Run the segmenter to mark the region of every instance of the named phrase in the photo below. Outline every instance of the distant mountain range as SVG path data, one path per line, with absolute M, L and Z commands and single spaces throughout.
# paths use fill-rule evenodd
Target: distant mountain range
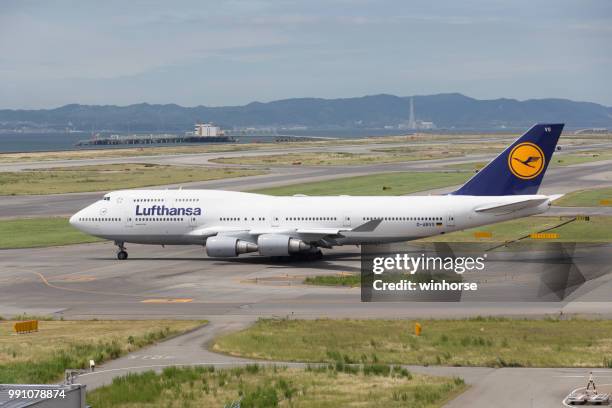
M 242 106 L 210 107 L 205 106 L 185 107 L 174 104 L 157 105 L 144 103 L 125 106 L 106 105 L 102 106 L 72 104 L 54 109 L 28 110 L 0 110 L 0 125 L 3 129 L 29 125 L 87 130 L 140 131 L 183 131 L 192 129 L 194 123 L 202 121 L 213 122 L 225 128 L 266 127 L 305 127 L 309 129 L 362 129 L 392 127 L 409 123 L 410 98 L 384 94 L 360 97 L 337 99 L 299 98 L 281 100 L 265 103 L 255 102 Z M 563 99 L 536 99 L 521 101 L 510 99 L 478 100 L 457 93 L 413 96 L 415 116 L 418 121 L 433 122 L 437 128 L 454 129 L 483 129 L 524 128 L 536 122 L 565 122 L 569 128 L 600 127 L 612 128 L 612 108 L 595 103 L 579 102 Z

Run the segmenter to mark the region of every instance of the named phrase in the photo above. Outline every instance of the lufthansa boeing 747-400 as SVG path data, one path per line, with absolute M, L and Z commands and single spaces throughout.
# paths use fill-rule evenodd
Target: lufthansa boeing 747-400
M 245 253 L 257 252 L 264 256 L 302 256 L 315 259 L 321 256 L 321 248 L 352 244 L 394 242 L 411 240 L 543 213 L 558 196 L 546 196 L 537 193 L 563 128 L 564 124 L 536 124 L 455 192 L 437 196 L 271 196 L 259 194 L 212 190 L 125 190 L 111 192 L 71 217 L 69 222 L 80 230 L 92 235 L 114 241 L 118 248 L 118 259 L 128 259 L 125 243 L 165 245 L 203 245 L 209 257 L 235 257 Z

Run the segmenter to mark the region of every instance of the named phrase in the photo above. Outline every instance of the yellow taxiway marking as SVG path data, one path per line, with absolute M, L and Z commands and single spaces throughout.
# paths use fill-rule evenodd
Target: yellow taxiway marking
M 83 293 L 84 293 L 113 296 L 122 296 L 136 298 L 146 298 L 142 302 L 155 303 L 187 303 L 193 301 L 193 299 L 176 299 L 168 298 L 164 299 L 160 298 L 153 298 L 149 295 L 142 295 L 126 293 L 114 292 L 109 292 L 99 291 L 65 287 L 56 285 L 51 283 L 42 273 L 31 271 L 38 276 L 45 286 L 56 289 L 60 290 Z
M 56 285 L 52 283 L 42 274 L 38 272 L 30 271 L 34 274 L 38 276 L 45 286 L 56 289 L 61 290 L 82 293 L 99 294 L 113 296 L 117 296 L 138 297 L 144 297 L 146 296 L 140 295 L 123 293 L 107 292 L 74 288 L 64 287 Z

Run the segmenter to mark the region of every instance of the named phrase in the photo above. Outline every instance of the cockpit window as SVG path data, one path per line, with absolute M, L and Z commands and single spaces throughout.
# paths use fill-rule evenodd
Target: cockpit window
M 103 200 L 108 201 L 110 201 L 110 196 L 105 196 L 104 195 Z

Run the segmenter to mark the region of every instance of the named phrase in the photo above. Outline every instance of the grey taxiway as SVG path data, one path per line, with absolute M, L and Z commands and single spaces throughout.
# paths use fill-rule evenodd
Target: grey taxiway
M 612 303 L 592 301 L 594 293 L 605 297 L 612 288 L 612 282 L 608 276 L 598 277 L 592 284 L 592 290 L 568 302 L 515 302 L 399 303 L 393 302 L 361 303 L 359 289 L 308 286 L 302 283 L 305 276 L 360 271 L 359 252 L 357 248 L 342 248 L 327 252 L 325 259 L 314 262 L 294 262 L 248 257 L 236 260 L 219 260 L 207 258 L 200 247 L 156 247 L 129 245 L 130 259 L 122 262 L 115 259 L 113 245 L 107 242 L 60 247 L 0 251 L 0 316 L 20 313 L 49 314 L 66 318 L 150 319 L 155 318 L 208 319 L 210 324 L 189 334 L 140 351 L 98 367 L 95 373 L 82 376 L 79 380 L 92 388 L 108 383 L 114 377 L 129 372 L 163 368 L 169 365 L 196 364 L 213 364 L 223 367 L 249 362 L 207 351 L 207 343 L 220 333 L 242 329 L 260 317 L 304 318 L 417 318 L 442 317 L 459 318 L 478 315 L 529 316 L 588 314 L 612 317 Z M 586 370 L 562 369 L 510 369 L 439 367 L 410 367 L 413 371 L 442 375 L 459 375 L 472 385 L 471 389 L 449 405 L 453 407 L 468 405 L 476 407 L 530 405 L 547 407 L 559 402 L 570 389 L 581 386 Z

